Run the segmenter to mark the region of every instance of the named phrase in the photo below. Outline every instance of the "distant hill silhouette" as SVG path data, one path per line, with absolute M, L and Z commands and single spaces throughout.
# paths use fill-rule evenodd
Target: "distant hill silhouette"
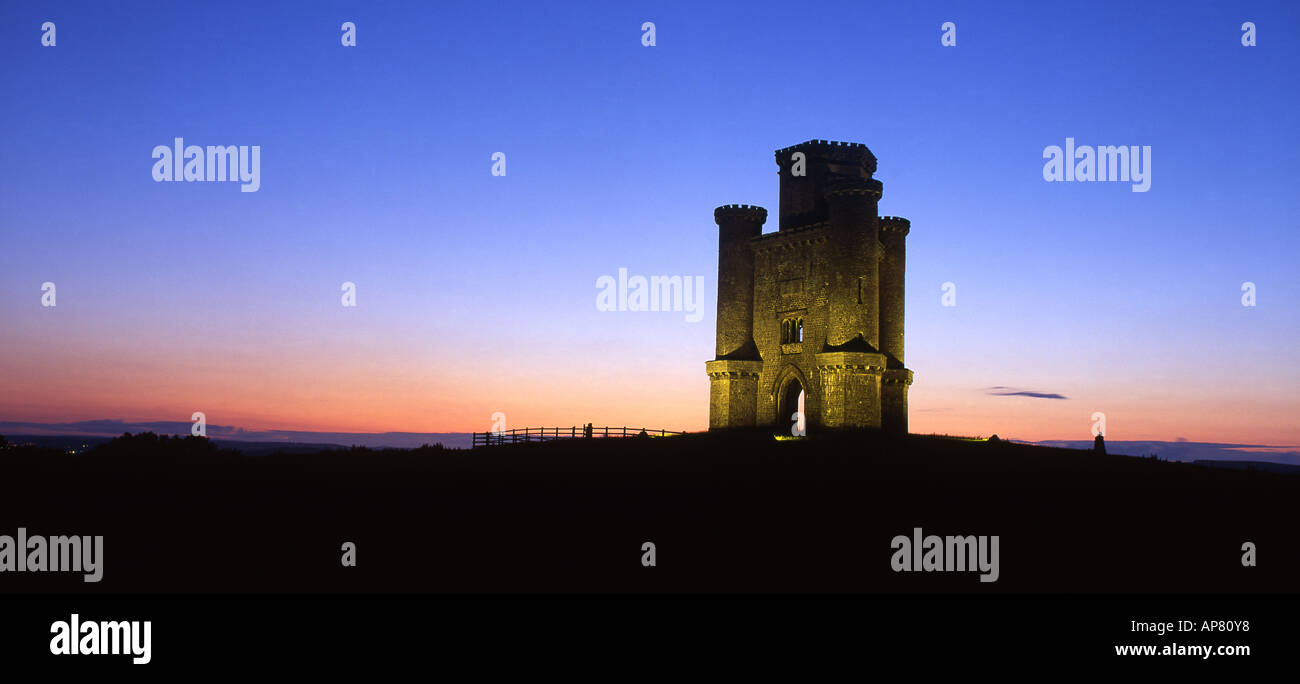
M 1253 470 L 1266 472 L 1296 474 L 1300 475 L 1300 465 L 1283 464 L 1264 461 L 1232 461 L 1210 460 L 1195 460 L 1193 464 L 1202 466 L 1240 470 Z
M 206 432 L 208 437 L 224 442 L 238 442 L 229 446 L 243 450 L 254 449 L 247 444 L 269 445 L 273 444 L 334 446 L 363 446 L 375 448 L 415 448 L 425 444 L 441 443 L 453 447 L 470 447 L 471 433 L 435 433 L 401 432 L 367 433 L 298 431 L 288 430 L 247 430 L 238 427 L 208 424 Z M 126 421 L 107 419 L 61 423 L 48 423 L 0 421 L 0 434 L 29 437 L 109 438 L 126 433 L 152 432 L 160 434 L 185 436 L 191 434 L 192 424 L 184 421 Z
M 8 576 L 3 591 L 857 591 L 1246 592 L 1293 591 L 1300 561 L 1292 524 L 1300 477 L 1013 443 L 914 435 L 890 439 L 874 433 L 828 433 L 801 440 L 776 440 L 769 432 L 739 432 L 631 439 L 580 439 L 469 450 L 429 447 L 411 450 L 356 448 L 248 457 L 200 438 L 131 435 L 74 455 L 9 445 L 0 456 L 0 520 L 48 534 L 103 534 L 108 567 L 102 585 L 70 584 L 66 577 L 37 574 Z M 997 584 L 982 585 L 965 574 L 897 574 L 890 569 L 890 540 L 919 526 L 936 535 L 1000 535 L 1003 571 Z M 1268 564 L 1243 569 L 1238 558 L 1244 540 L 1268 550 Z M 358 543 L 360 561 L 356 568 L 341 568 L 338 551 L 343 541 Z M 640 546 L 647 540 L 658 546 L 659 562 L 653 570 L 640 566 Z
M 467 448 L 471 446 L 472 432 L 427 433 L 405 432 L 365 433 L 293 431 L 279 430 L 255 431 L 235 427 L 208 425 L 208 435 L 224 448 L 236 449 L 250 455 L 270 453 L 279 450 L 308 451 L 359 446 L 374 448 L 416 448 L 424 444 L 441 444 L 449 448 Z M 184 436 L 190 434 L 191 423 L 178 421 L 126 422 L 117 419 L 63 423 L 0 422 L 0 434 L 8 435 L 11 441 L 72 448 L 83 443 L 94 443 L 126 433 L 150 432 Z M 1198 460 L 1233 461 L 1263 461 L 1300 465 L 1300 448 L 1255 444 L 1234 444 L 1184 441 L 1135 441 L 1107 440 L 1107 452 L 1135 456 L 1145 456 L 1154 452 L 1163 460 L 1192 462 Z M 1092 449 L 1093 440 L 1046 440 L 1035 442 L 1011 439 L 1016 442 L 1074 449 Z

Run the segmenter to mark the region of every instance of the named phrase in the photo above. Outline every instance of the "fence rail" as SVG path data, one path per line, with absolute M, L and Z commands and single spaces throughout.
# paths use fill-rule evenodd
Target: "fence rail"
M 498 445 L 550 441 L 561 439 L 661 437 L 686 434 L 682 431 L 673 431 L 662 429 L 655 429 L 623 427 L 605 427 L 571 426 L 570 428 L 554 427 L 522 428 L 496 432 L 472 433 L 472 448 Z

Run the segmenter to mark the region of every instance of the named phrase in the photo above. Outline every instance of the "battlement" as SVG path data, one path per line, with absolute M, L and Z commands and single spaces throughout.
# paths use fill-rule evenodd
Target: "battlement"
M 761 223 L 765 222 L 767 217 L 767 211 L 764 207 L 741 204 L 731 204 L 717 207 L 714 212 L 715 222 L 720 223 L 725 219 L 730 218 L 737 218 L 753 220 L 757 221 Z
M 805 248 L 813 245 L 827 242 L 830 238 L 827 231 L 829 223 L 824 222 L 804 226 L 784 231 L 778 231 L 756 235 L 750 241 L 755 253 L 762 253 L 772 250 L 791 250 Z
M 881 216 L 879 219 L 879 225 L 881 233 L 894 233 L 906 236 L 910 231 L 910 220 L 901 217 L 889 216 Z
M 796 151 L 815 149 L 838 151 L 854 154 L 865 154 L 874 157 L 867 146 L 861 143 L 837 141 L 833 141 L 814 139 L 776 150 L 777 155 L 792 153 Z
M 868 150 L 867 146 L 861 143 L 821 140 L 813 139 L 777 150 L 778 154 L 789 151 L 791 152 L 812 146 L 823 147 L 832 147 Z
M 877 159 L 867 146 L 861 143 L 821 140 L 810 140 L 799 144 L 776 150 L 774 154 L 777 164 L 784 169 L 789 163 L 794 152 L 803 152 L 810 158 L 842 164 L 851 164 L 860 165 L 867 170 L 869 175 L 876 171 Z

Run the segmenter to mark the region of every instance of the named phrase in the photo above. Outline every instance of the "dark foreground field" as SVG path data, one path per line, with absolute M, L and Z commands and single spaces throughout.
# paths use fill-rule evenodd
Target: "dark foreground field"
M 1300 543 L 1295 528 L 1300 476 L 1211 469 L 1192 465 L 1043 447 L 914 436 L 894 441 L 854 433 L 778 442 L 766 433 L 617 440 L 572 440 L 476 450 L 344 451 L 246 458 L 191 441 L 165 450 L 148 441 L 122 440 L 81 457 L 6 450 L 0 465 L 0 535 L 104 535 L 104 579 L 88 585 L 72 574 L 3 573 L 0 591 L 157 592 L 731 591 L 860 592 L 1294 592 L 1300 572 Z M 980 584 L 976 573 L 894 573 L 891 539 L 919 527 L 935 535 L 999 535 L 999 581 Z M 340 547 L 346 540 L 357 544 L 357 567 L 342 568 Z M 1249 540 L 1258 548 L 1258 567 L 1242 567 L 1240 546 Z M 657 566 L 642 567 L 642 543 L 656 544 Z

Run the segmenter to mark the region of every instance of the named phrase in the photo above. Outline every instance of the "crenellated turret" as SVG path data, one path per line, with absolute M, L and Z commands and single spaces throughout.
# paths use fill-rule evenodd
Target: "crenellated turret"
M 715 221 L 719 228 L 719 251 L 717 301 L 716 359 L 737 358 L 755 359 L 753 340 L 754 255 L 750 241 L 760 235 L 767 216 L 766 208 L 747 205 L 725 205 L 715 209 Z
M 891 366 L 903 367 L 904 361 L 904 313 L 905 291 L 905 239 L 910 231 L 910 221 L 899 217 L 885 216 L 879 218 L 879 240 L 884 252 L 880 261 L 879 294 L 879 312 L 880 350 L 890 357 Z

